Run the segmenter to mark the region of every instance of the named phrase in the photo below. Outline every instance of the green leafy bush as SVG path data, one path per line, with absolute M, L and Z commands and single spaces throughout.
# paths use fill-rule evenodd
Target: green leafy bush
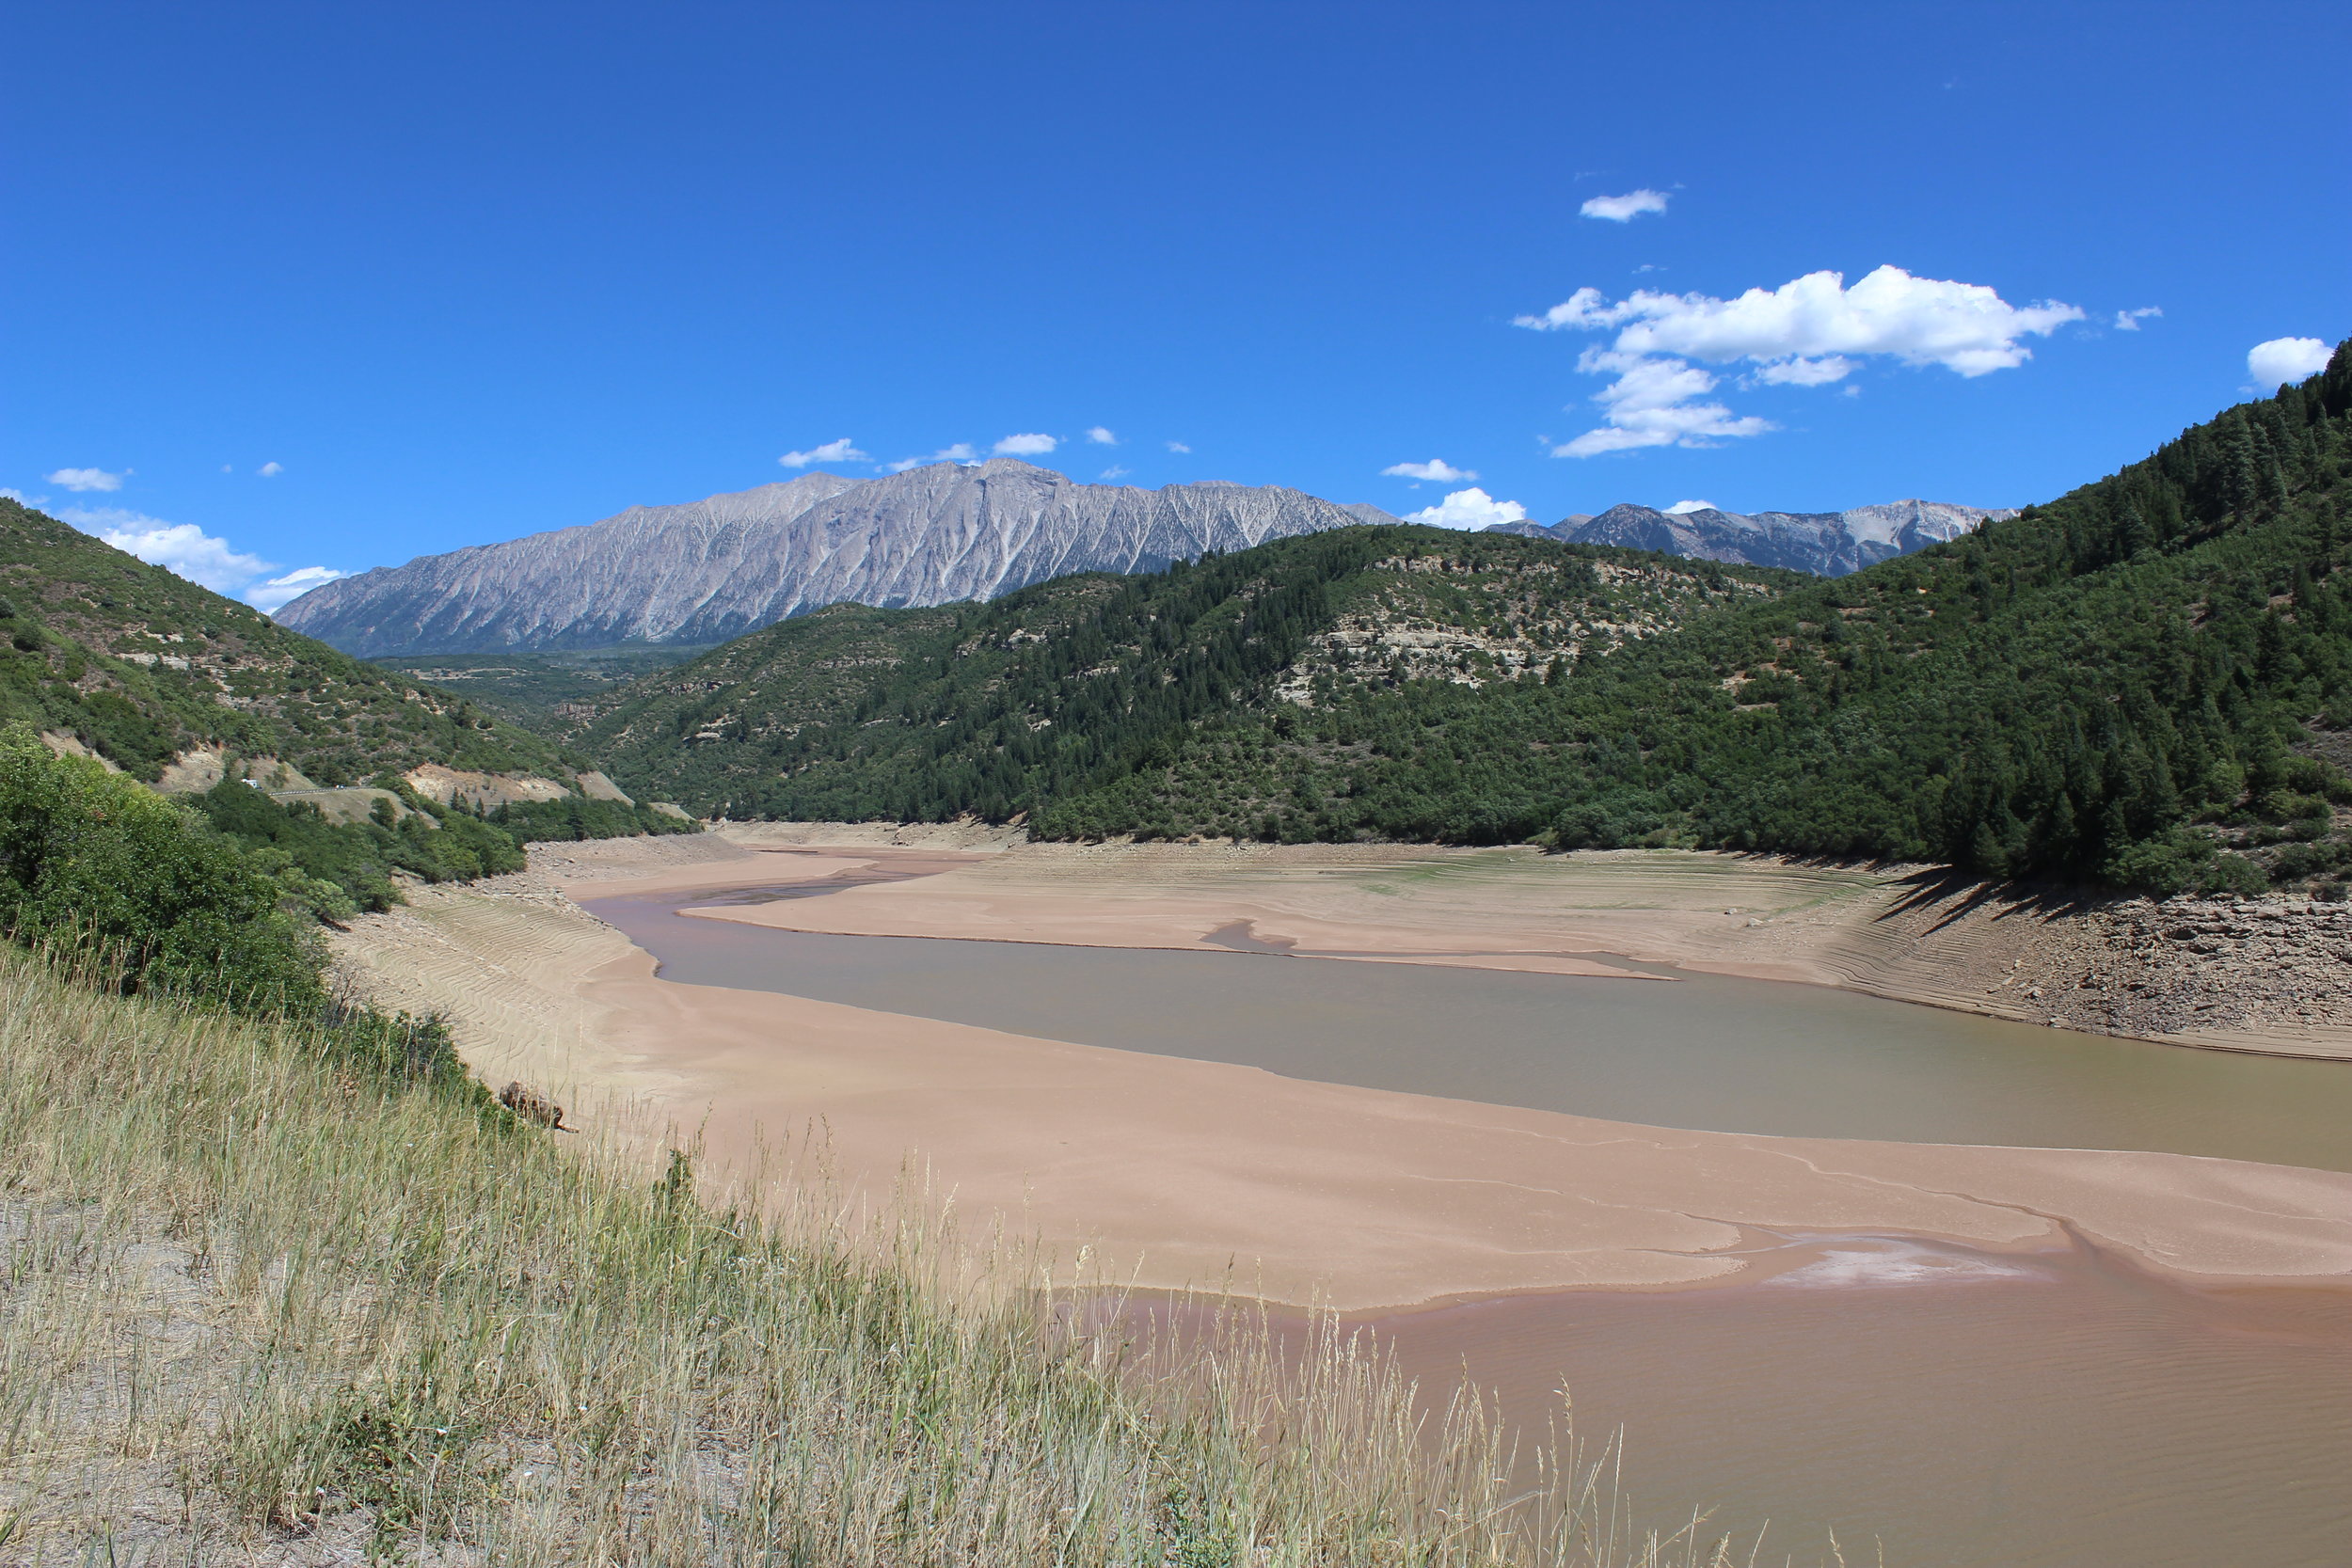
M 326 1003 L 319 953 L 282 906 L 280 882 L 192 811 L 87 759 L 55 755 L 25 727 L 0 731 L 0 929 L 16 942 L 47 950 L 126 992 L 158 990 L 218 1001 L 247 1010 L 281 1011 L 319 1007 Z

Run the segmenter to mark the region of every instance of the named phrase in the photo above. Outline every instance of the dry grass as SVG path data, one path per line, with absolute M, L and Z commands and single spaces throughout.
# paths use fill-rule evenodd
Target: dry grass
M 596 1150 L 573 1148 L 444 1090 L 403 1089 L 278 1030 L 68 987 L 29 958 L 0 956 L 0 1563 L 302 1563 L 394 1560 L 459 1564 L 1147 1564 L 1156 1568 L 1725 1562 L 1693 1529 L 1661 1543 L 1622 1522 L 1598 1465 L 1546 1462 L 1533 1492 L 1477 1400 L 1457 1398 L 1436 1432 L 1378 1358 L 1333 1333 L 1309 1355 L 1279 1355 L 1245 1326 L 1178 1350 L 1085 1329 L 1086 1312 L 1037 1312 L 1033 1292 L 990 1285 L 935 1229 L 720 1210 Z

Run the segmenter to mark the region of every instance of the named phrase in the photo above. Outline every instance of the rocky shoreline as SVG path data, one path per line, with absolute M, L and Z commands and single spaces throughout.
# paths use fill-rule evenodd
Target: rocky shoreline
M 2352 904 L 2276 900 L 2174 899 L 2160 903 L 2136 898 L 2090 910 L 2076 917 L 2075 929 L 2053 943 L 2044 962 L 2016 972 L 2027 1000 L 2049 1004 L 2049 1016 L 2064 1027 L 2157 1037 L 2217 1030 L 2260 1032 L 2274 1029 L 2352 1028 Z

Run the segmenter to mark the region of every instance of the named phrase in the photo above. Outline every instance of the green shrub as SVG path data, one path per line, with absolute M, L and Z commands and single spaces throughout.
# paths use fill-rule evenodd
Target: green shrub
M 316 1008 L 326 1001 L 316 947 L 282 908 L 280 882 L 192 811 L 87 759 L 55 755 L 27 728 L 0 731 L 0 931 L 25 945 L 47 949 L 122 991 L 163 990 L 220 1001 L 250 1011 Z

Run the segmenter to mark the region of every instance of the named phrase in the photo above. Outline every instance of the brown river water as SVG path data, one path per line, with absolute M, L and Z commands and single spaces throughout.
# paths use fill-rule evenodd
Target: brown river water
M 1362 1319 L 1433 1389 L 1469 1376 L 1539 1432 L 1570 1388 L 1581 1433 L 1626 1433 L 1625 1489 L 1651 1520 L 1708 1507 L 1726 1529 L 1772 1523 L 1757 1561 L 1815 1560 L 1833 1528 L 1851 1562 L 1911 1568 L 2344 1568 L 2352 1563 L 2352 1290 L 2189 1290 L 2090 1248 L 1999 1257 L 1917 1237 L 1764 1235 L 1747 1282 L 1696 1291 L 1552 1292 Z M 665 980 L 778 991 L 1062 1040 L 1257 1066 L 1292 1076 L 1671 1126 L 1819 1136 L 2159 1150 L 2352 1170 L 2352 1065 L 2233 1054 L 2069 1034 L 1817 988 L 1708 976 L 1608 979 L 1226 954 L 802 934 L 676 916 L 681 906 L 807 894 L 782 890 L 596 899 L 590 908 L 656 956 Z

